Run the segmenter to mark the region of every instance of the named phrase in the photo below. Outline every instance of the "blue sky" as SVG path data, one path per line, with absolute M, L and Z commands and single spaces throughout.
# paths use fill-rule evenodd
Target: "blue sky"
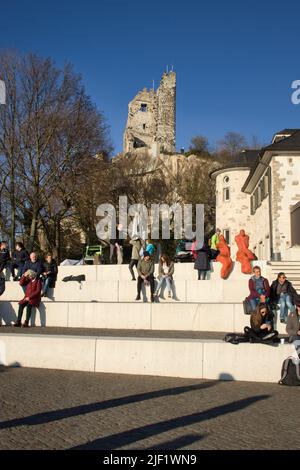
M 0 0 L 0 50 L 14 49 L 22 53 L 32 51 L 44 56 L 51 56 L 60 67 L 65 62 L 73 63 L 76 71 L 82 73 L 85 86 L 88 93 L 107 118 L 116 152 L 121 150 L 123 132 L 126 121 L 128 103 L 141 88 L 152 86 L 153 78 L 157 87 L 166 65 L 173 65 L 177 73 L 177 148 L 188 148 L 191 137 L 197 134 L 206 135 L 212 145 L 228 131 L 237 131 L 249 138 L 254 134 L 264 143 L 269 142 L 274 132 L 286 127 L 300 127 L 300 105 L 296 106 L 291 103 L 291 83 L 300 77 L 299 49 L 300 39 L 300 3 L 295 1 L 225 1 L 217 0 L 213 2 L 195 0 L 177 1 L 165 0 L 145 2 L 133 0 L 104 2 L 93 0 L 12 0 L 5 2 Z

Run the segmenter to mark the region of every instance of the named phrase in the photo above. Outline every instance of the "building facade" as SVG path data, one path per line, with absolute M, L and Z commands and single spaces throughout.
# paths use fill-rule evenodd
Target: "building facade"
M 216 180 L 216 225 L 222 230 L 230 245 L 234 257 L 236 250 L 234 239 L 240 229 L 244 229 L 250 237 L 250 247 L 259 259 L 276 261 L 285 260 L 300 260 L 300 129 L 286 129 L 275 134 L 271 145 L 263 148 L 259 151 L 243 151 L 244 158 L 232 165 L 213 172 L 211 176 Z

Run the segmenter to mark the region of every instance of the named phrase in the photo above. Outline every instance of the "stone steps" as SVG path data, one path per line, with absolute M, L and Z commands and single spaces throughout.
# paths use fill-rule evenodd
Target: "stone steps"
M 112 336 L 93 336 L 51 335 L 33 334 L 31 329 L 29 334 L 4 334 L 0 332 L 0 364 L 7 366 L 14 366 L 109 373 L 165 376 L 204 379 L 256 381 L 261 382 L 278 382 L 280 375 L 282 362 L 290 353 L 290 344 L 280 345 L 244 344 L 232 345 L 219 340 L 181 338 Z

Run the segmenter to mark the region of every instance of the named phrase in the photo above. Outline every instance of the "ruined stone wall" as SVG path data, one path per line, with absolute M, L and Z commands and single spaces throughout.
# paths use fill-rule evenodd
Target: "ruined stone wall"
M 128 106 L 128 117 L 124 137 L 123 149 L 125 154 L 131 152 L 135 152 L 137 148 L 142 147 L 148 149 L 151 156 L 155 157 L 161 154 L 175 152 L 176 120 L 176 75 L 174 71 L 163 75 L 159 86 L 156 92 L 152 88 L 149 92 L 146 88 L 142 91 L 138 93 Z

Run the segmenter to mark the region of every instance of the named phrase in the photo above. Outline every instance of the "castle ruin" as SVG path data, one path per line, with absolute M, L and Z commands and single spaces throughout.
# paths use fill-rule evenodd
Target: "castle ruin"
M 124 142 L 123 149 L 125 154 L 137 151 L 137 149 L 147 150 L 150 156 L 156 157 L 162 154 L 174 153 L 176 150 L 176 73 L 172 71 L 163 74 L 157 92 L 153 89 L 140 91 L 129 104 L 128 118 L 124 135 Z

